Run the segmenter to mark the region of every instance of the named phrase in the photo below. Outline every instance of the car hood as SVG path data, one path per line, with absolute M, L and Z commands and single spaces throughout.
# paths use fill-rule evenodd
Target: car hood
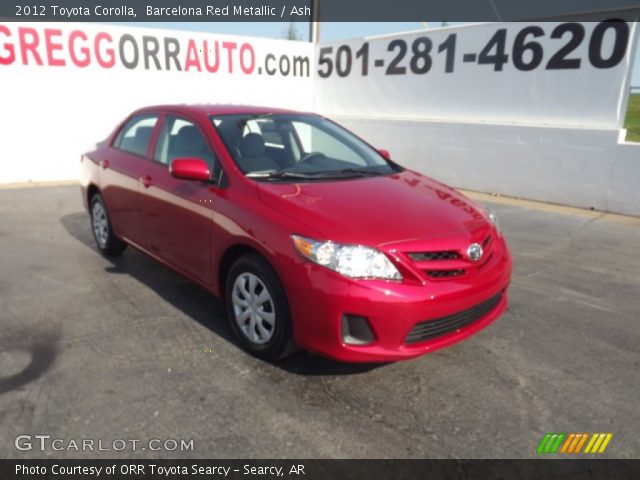
M 395 175 L 340 180 L 297 183 L 275 183 L 259 182 L 258 195 L 266 205 L 296 219 L 314 231 L 321 232 L 325 237 L 319 240 L 329 239 L 338 242 L 380 246 L 409 241 L 458 234 L 462 232 L 472 232 L 487 225 L 485 217 L 471 201 L 451 188 L 416 172 L 406 170 Z

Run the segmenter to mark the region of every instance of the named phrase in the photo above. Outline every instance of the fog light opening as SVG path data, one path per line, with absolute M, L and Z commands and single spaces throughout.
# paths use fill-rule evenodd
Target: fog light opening
M 342 319 L 342 337 L 345 344 L 362 346 L 363 345 L 367 345 L 373 343 L 375 339 L 372 331 L 366 318 L 361 316 L 345 314 Z

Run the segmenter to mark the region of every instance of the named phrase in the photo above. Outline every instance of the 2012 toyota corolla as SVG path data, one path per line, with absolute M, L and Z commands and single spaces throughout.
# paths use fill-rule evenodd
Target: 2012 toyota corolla
M 136 111 L 119 126 L 108 139 L 82 157 L 81 186 L 97 247 L 104 255 L 119 255 L 130 244 L 226 301 L 229 322 L 241 345 L 255 356 L 271 360 L 283 358 L 299 347 L 343 361 L 389 361 L 411 358 L 460 341 L 494 321 L 505 310 L 511 271 L 510 253 L 493 213 L 477 206 L 456 191 L 420 173 L 401 167 L 382 152 L 333 122 L 318 115 L 266 108 L 200 105 L 151 107 Z

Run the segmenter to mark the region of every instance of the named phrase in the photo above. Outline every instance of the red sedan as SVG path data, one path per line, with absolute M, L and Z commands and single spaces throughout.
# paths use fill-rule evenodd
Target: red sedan
M 256 356 L 271 360 L 283 358 L 299 347 L 343 361 L 390 361 L 410 358 L 456 343 L 492 323 L 506 307 L 511 264 L 508 248 L 493 213 L 479 207 L 454 190 L 419 173 L 404 168 L 350 132 L 322 116 L 291 111 L 239 106 L 153 106 L 132 113 L 103 144 L 82 156 L 82 197 L 90 215 L 97 248 L 105 255 L 118 255 L 130 244 L 226 301 L 230 325 L 242 346 Z

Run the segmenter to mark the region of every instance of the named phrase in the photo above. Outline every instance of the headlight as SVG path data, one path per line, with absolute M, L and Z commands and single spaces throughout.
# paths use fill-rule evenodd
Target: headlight
M 351 278 L 372 279 L 402 280 L 402 275 L 384 253 L 372 248 L 356 245 L 344 245 L 328 241 L 318 241 L 292 234 L 292 240 L 297 251 L 306 258 L 313 262 Z
M 486 215 L 489 220 L 494 226 L 496 230 L 500 233 L 500 226 L 498 218 L 495 212 L 491 209 L 487 207 L 483 207 Z

